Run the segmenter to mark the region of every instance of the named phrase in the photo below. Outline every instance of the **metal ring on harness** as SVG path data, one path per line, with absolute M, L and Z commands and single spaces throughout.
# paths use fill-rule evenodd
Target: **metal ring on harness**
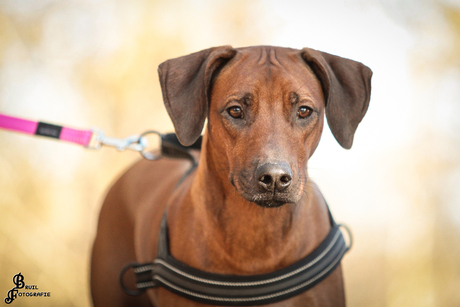
M 150 134 L 154 134 L 160 137 L 161 141 L 160 150 L 160 154 L 156 154 L 148 151 L 147 150 L 145 145 L 140 152 L 143 157 L 148 160 L 157 160 L 163 157 L 176 158 L 186 159 L 192 161 L 192 168 L 196 167 L 198 162 L 195 160 L 194 156 L 190 153 L 189 149 L 194 149 L 198 150 L 201 149 L 202 137 L 200 136 L 195 143 L 189 146 L 185 146 L 181 144 L 177 137 L 174 133 L 164 134 L 158 132 L 153 130 L 149 130 L 141 134 L 138 139 L 141 143 L 147 144 L 146 136 Z
M 119 281 L 121 287 L 124 292 L 132 296 L 138 296 L 142 294 L 147 289 L 140 289 L 134 290 L 128 289 L 125 285 L 123 281 L 123 278 L 126 272 L 131 268 L 134 268 L 140 265 L 139 264 L 134 262 L 128 264 L 124 267 L 123 268 L 120 274 Z
M 159 154 L 155 154 L 146 150 L 146 148 L 145 148 L 139 153 L 146 159 L 152 161 L 159 159 L 162 157 L 161 153 Z M 139 137 L 139 140 L 143 139 L 145 137 L 150 134 L 155 134 L 159 136 L 161 140 L 162 138 L 163 140 L 163 134 L 153 130 L 143 132 Z
M 352 233 L 350 229 L 347 225 L 343 224 L 338 224 L 336 225 L 346 230 L 346 233 L 347 231 L 349 241 L 347 247 L 347 251 L 350 250 L 353 245 L 353 237 Z

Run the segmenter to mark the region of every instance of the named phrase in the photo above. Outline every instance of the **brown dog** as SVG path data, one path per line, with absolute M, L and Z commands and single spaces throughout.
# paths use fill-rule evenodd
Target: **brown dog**
M 186 160 L 162 159 L 155 162 L 139 161 L 116 182 L 108 194 L 101 211 L 97 235 L 94 245 L 91 269 L 91 288 L 94 306 L 203 306 L 175 295 L 162 288 L 156 288 L 138 297 L 131 297 L 123 293 L 118 282 L 120 271 L 129 262 L 149 262 L 155 258 L 161 217 L 167 209 L 171 256 L 195 268 L 215 273 L 245 275 L 267 273 L 287 266 L 306 256 L 318 246 L 330 229 L 327 205 L 318 189 L 308 178 L 307 163 L 319 143 L 325 113 L 332 132 L 340 144 L 347 149 L 351 147 L 355 130 L 367 111 L 370 95 L 371 70 L 363 64 L 307 48 L 302 50 L 265 46 L 234 49 L 229 46 L 222 46 L 167 61 L 159 66 L 160 80 L 166 107 L 173 122 L 179 139 L 184 145 L 190 145 L 199 137 L 207 116 L 208 120 L 201 152 L 194 153 L 199 159 L 199 167 L 176 188 L 176 184 L 190 166 Z M 340 265 L 335 271 L 309 291 L 272 306 L 345 306 L 345 300 Z

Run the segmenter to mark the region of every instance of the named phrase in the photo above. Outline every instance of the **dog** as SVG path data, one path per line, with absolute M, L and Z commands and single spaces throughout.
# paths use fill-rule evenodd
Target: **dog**
M 334 136 L 343 148 L 351 148 L 355 131 L 369 106 L 372 70 L 358 62 L 308 48 L 301 50 L 268 46 L 237 48 L 220 46 L 166 61 L 159 66 L 160 81 L 165 105 L 179 140 L 184 145 L 191 145 L 198 139 L 207 120 L 201 151 L 191 150 L 199 165 L 191 174 L 181 181 L 191 164 L 185 160 L 164 158 L 154 162 L 143 160 L 133 165 L 110 189 L 101 209 L 91 262 L 91 291 L 94 306 L 207 306 L 176 295 L 163 288 L 149 289 L 145 294 L 135 297 L 125 294 L 118 283 L 120 271 L 129 262 L 149 262 L 155 258 L 162 214 L 167 211 L 170 253 L 176 259 L 196 269 L 219 274 L 248 275 L 269 273 L 288 266 L 312 252 L 327 235 L 331 227 L 327 205 L 318 188 L 308 177 L 307 163 L 320 141 L 325 116 Z M 311 289 L 294 297 L 269 306 L 346 306 L 342 273 L 340 264 L 329 276 Z M 134 288 L 133 278 L 126 283 Z

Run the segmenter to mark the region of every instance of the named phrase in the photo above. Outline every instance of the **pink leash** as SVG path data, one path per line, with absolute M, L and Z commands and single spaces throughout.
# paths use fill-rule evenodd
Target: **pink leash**
M 47 123 L 43 122 L 38 122 L 19 118 L 0 114 L 0 128 L 31 135 L 35 135 L 49 137 L 82 145 L 88 147 L 90 143 L 93 133 L 91 130 L 79 130 Z
M 98 129 L 82 130 L 41 122 L 33 121 L 11 116 L 0 114 L 0 129 L 4 129 L 16 132 L 19 132 L 31 135 L 42 136 L 53 138 L 69 142 L 78 144 L 90 149 L 100 149 L 102 145 L 112 146 L 121 151 L 128 149 L 140 152 L 143 157 L 149 160 L 157 160 L 160 156 L 147 152 L 148 142 L 146 136 L 149 134 L 155 134 L 163 138 L 163 135 L 155 131 L 147 131 L 139 135 L 133 135 L 123 139 L 107 137 L 104 132 Z

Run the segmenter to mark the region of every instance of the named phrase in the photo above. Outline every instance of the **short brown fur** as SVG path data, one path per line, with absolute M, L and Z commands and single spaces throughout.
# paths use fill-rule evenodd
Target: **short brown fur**
M 308 178 L 307 163 L 319 143 L 325 113 L 335 137 L 343 147 L 350 148 L 356 128 L 366 112 L 369 103 L 371 71 L 363 64 L 307 48 L 302 50 L 265 46 L 235 49 L 229 46 L 208 49 L 161 64 L 159 70 L 165 105 L 173 121 L 179 140 L 189 146 L 199 137 L 206 117 L 208 121 L 201 151 L 193 153 L 199 161 L 199 167 L 176 188 L 176 184 L 189 167 L 189 162 L 165 158 L 155 162 L 139 161 L 116 182 L 109 192 L 101 210 L 97 236 L 94 245 L 91 270 L 91 289 L 94 306 L 208 306 L 186 300 L 161 288 L 149 290 L 141 297 L 131 297 L 123 293 L 118 283 L 118 276 L 123 266 L 132 261 L 142 263 L 152 261 L 156 255 L 158 233 L 161 216 L 167 210 L 171 255 L 192 267 L 215 273 L 248 275 L 266 273 L 288 266 L 312 252 L 326 236 L 330 228 L 327 206 L 317 186 Z M 296 297 L 269 306 L 345 306 L 345 300 L 341 266 L 312 289 Z M 228 111 L 234 107 L 242 111 L 242 117 L 233 118 Z M 310 113 L 306 118 L 299 117 L 300 107 L 307 107 Z

